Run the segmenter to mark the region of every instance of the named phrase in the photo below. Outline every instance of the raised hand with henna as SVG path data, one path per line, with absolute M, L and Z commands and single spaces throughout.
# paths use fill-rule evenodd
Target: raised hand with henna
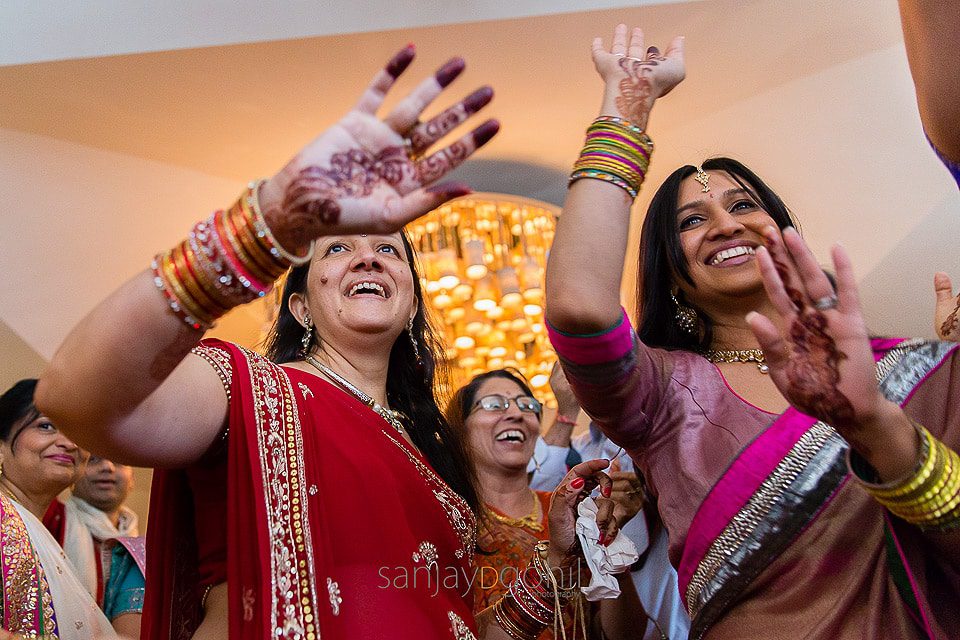
M 595 498 L 598 508 L 597 521 L 601 534 L 600 544 L 608 543 L 615 538 L 619 530 L 614 513 L 614 504 L 610 497 L 614 488 L 611 479 L 603 470 L 609 466 L 609 461 L 604 459 L 596 459 L 583 462 L 573 467 L 567 474 L 551 496 L 548 518 L 550 535 L 550 546 L 548 559 L 550 566 L 565 571 L 575 568 L 577 561 L 581 556 L 581 551 L 575 528 L 578 504 L 589 496 L 595 488 L 600 487 L 600 495 Z M 570 576 L 563 576 L 566 581 Z
M 756 312 L 747 315 L 747 320 L 764 352 L 772 379 L 782 394 L 797 410 L 830 424 L 885 478 L 901 477 L 912 469 L 918 455 L 918 442 L 914 429 L 899 406 L 884 398 L 878 387 L 873 356 L 851 264 L 845 251 L 839 246 L 834 247 L 832 254 L 837 283 L 836 292 L 805 242 L 792 227 L 782 233 L 771 226 L 762 231 L 766 247 L 757 248 L 757 257 L 767 294 L 779 314 L 779 318 L 768 318 Z
M 376 115 L 391 87 L 412 62 L 415 52 L 412 44 L 398 52 L 375 76 L 355 107 L 348 114 L 301 150 L 286 166 L 261 186 L 260 201 L 266 220 L 277 239 L 289 252 L 304 254 L 310 242 L 321 235 L 360 233 L 390 233 L 449 199 L 469 193 L 469 188 L 458 183 L 434 184 L 498 133 L 499 122 L 489 119 L 447 146 L 430 153 L 430 147 L 486 105 L 493 98 L 492 88 L 484 86 L 425 123 L 418 117 L 464 69 L 464 60 L 454 57 L 425 80 L 382 119 Z
M 947 273 L 937 272 L 934 278 L 934 285 L 936 297 L 935 318 L 935 331 L 940 340 L 956 342 L 960 341 L 960 294 L 954 296 L 952 283 Z
M 645 47 L 643 31 L 638 26 L 628 31 L 627 25 L 619 24 L 615 29 L 612 45 L 608 51 L 600 38 L 595 38 L 592 45 L 592 54 L 595 67 L 606 84 L 601 113 L 623 117 L 642 129 L 646 129 L 650 112 L 656 99 L 670 92 L 685 77 L 683 37 L 676 37 L 663 53 L 655 46 Z

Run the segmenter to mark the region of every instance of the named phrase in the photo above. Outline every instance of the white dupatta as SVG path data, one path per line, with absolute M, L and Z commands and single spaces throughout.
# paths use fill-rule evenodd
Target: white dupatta
M 60 640 L 119 640 L 110 623 L 77 577 L 63 550 L 38 518 L 17 502 L 11 499 L 26 528 L 48 583 L 57 622 Z

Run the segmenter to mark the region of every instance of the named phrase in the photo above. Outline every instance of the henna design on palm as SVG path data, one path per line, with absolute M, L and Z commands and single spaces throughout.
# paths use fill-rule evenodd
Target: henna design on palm
M 790 273 L 781 261 L 772 253 L 770 253 L 788 296 L 797 309 L 797 316 L 790 325 L 790 332 L 794 353 L 790 359 L 786 369 L 790 397 L 796 407 L 805 413 L 823 420 L 836 427 L 843 427 L 853 424 L 855 417 L 855 410 L 849 399 L 839 390 L 840 377 L 839 364 L 847 357 L 827 331 L 828 321 L 824 313 L 812 306 L 805 296 L 790 285 Z
M 655 52 L 645 60 L 624 57 L 620 59 L 619 64 L 627 76 L 619 82 L 619 95 L 616 99 L 616 107 L 623 117 L 639 126 L 643 126 L 653 102 L 653 88 L 650 81 L 650 76 L 659 62 L 667 60 Z
M 356 149 L 331 155 L 329 168 L 323 168 L 315 165 L 304 168 L 287 188 L 284 198 L 283 207 L 285 214 L 292 217 L 303 217 L 316 220 L 325 225 L 335 224 L 339 220 L 340 207 L 337 201 L 343 198 L 360 198 L 368 196 L 382 183 L 395 187 L 414 172 L 414 168 L 402 147 L 386 147 L 375 155 L 363 149 Z

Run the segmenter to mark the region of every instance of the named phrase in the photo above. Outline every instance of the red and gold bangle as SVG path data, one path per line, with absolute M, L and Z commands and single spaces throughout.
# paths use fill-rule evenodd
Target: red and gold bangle
M 296 267 L 309 263 L 313 256 L 315 248 L 315 242 L 311 241 L 307 253 L 302 257 L 289 252 L 277 241 L 266 222 L 259 204 L 259 191 L 266 180 L 260 180 L 249 183 L 247 191 L 243 199 L 249 210 L 257 237 L 263 240 L 270 252 L 279 262 Z
M 234 206 L 220 214 L 220 228 L 222 233 L 228 234 L 229 245 L 234 251 L 241 263 L 249 272 L 252 276 L 251 280 L 264 284 L 273 282 L 276 278 L 269 271 L 257 258 L 259 250 L 254 241 L 251 246 L 252 231 L 248 233 L 243 225 L 243 221 L 238 221 L 235 211 L 237 207 L 236 202 Z
M 287 253 L 280 248 L 255 206 L 250 206 L 253 186 L 227 211 L 220 210 L 194 226 L 187 238 L 169 250 L 157 254 L 152 263 L 154 282 L 175 315 L 192 328 L 200 330 L 210 329 L 217 319 L 234 307 L 265 295 L 275 281 L 291 264 Z M 305 262 L 308 258 L 294 257 Z
M 226 313 L 230 307 L 223 305 L 208 293 L 203 278 L 198 277 L 186 251 L 189 249 L 185 240 L 171 250 L 171 259 L 180 278 L 182 283 L 198 305 L 209 312 L 213 317 L 219 317 Z

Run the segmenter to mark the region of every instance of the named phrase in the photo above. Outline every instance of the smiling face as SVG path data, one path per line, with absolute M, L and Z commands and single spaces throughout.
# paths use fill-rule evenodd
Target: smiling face
M 720 305 L 725 309 L 736 299 L 762 292 L 763 288 L 755 257 L 755 249 L 763 244 L 761 233 L 766 226 L 776 226 L 775 220 L 760 206 L 757 199 L 723 171 L 707 171 L 710 177 L 708 194 L 702 191 L 702 186 L 692 175 L 682 181 L 679 193 L 676 223 L 682 250 L 690 276 L 697 287 L 690 287 L 689 283 L 681 281 L 679 285 L 689 301 L 708 312 Z
M 291 298 L 291 308 L 296 316 L 302 319 L 304 312 L 308 311 L 321 339 L 335 343 L 339 340 L 356 338 L 358 334 L 368 337 L 383 336 L 390 345 L 403 330 L 417 310 L 411 269 L 400 234 L 340 236 L 324 237 L 317 241 L 316 253 L 311 265 L 307 283 L 307 295 L 294 294 Z
M 493 377 L 484 381 L 477 390 L 474 401 L 465 422 L 468 441 L 479 472 L 494 472 L 499 475 L 506 473 L 526 474 L 527 465 L 532 456 L 539 431 L 539 416 L 532 411 L 521 411 L 517 406 L 515 398 L 529 396 L 516 382 L 506 378 Z M 507 410 L 485 410 L 478 404 L 481 399 L 491 395 L 499 395 L 511 401 Z
M 65 436 L 44 416 L 40 415 L 25 425 L 13 427 L 9 439 L 1 444 L 3 477 L 27 494 L 57 494 L 75 482 L 83 470 L 87 455 Z

